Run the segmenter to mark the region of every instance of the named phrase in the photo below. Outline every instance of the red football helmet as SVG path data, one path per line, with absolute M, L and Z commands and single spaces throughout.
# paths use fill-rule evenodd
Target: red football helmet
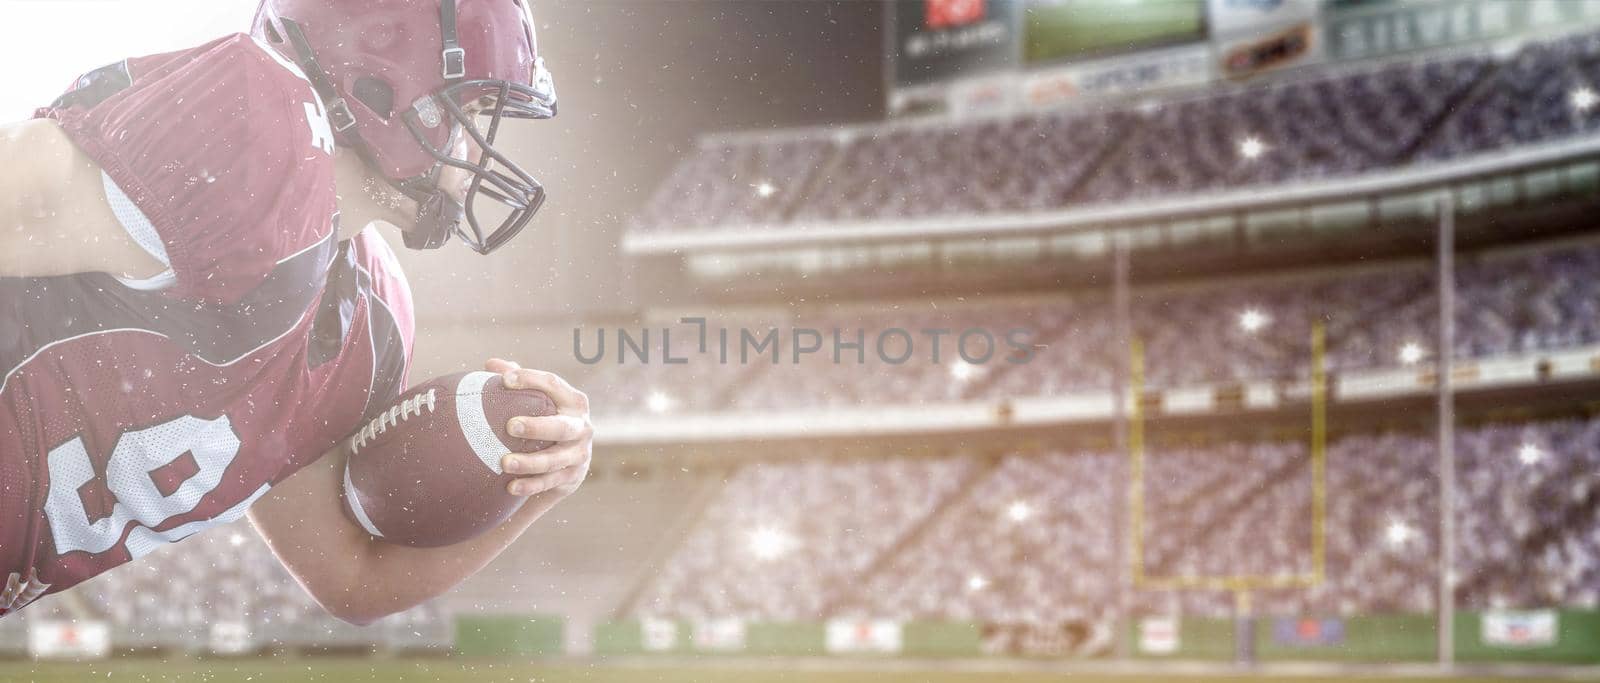
M 299 65 L 324 101 L 339 142 L 353 149 L 400 191 L 420 204 L 417 224 L 404 233 L 408 248 L 437 249 L 454 233 L 476 251 L 485 254 L 504 244 L 525 226 L 544 201 L 544 188 L 529 174 L 493 147 L 502 118 L 544 119 L 556 115 L 554 84 L 540 57 L 527 0 L 261 0 L 251 34 Z M 445 165 L 468 171 L 472 179 L 463 201 L 458 202 L 437 184 Z M 485 232 L 474 208 L 481 192 L 510 209 L 495 229 Z M 451 155 L 463 142 L 462 135 L 470 136 L 483 156 L 463 159 Z

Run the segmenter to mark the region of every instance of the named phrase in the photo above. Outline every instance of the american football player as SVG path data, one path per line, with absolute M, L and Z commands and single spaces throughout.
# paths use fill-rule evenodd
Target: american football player
M 495 147 L 502 124 L 556 115 L 556 95 L 538 51 L 528 0 L 263 0 L 251 30 L 182 51 L 130 59 L 90 72 L 31 121 L 0 126 L 0 274 L 0 580 L 0 615 L 164 546 L 246 514 L 291 574 L 335 617 L 363 624 L 437 596 L 485 565 L 548 509 L 575 490 L 588 472 L 592 436 L 586 397 L 560 378 L 493 358 L 485 365 L 514 388 L 543 390 L 557 403 L 558 415 L 512 419 L 512 434 L 560 443 L 540 453 L 506 455 L 511 493 L 531 497 L 508 523 L 469 542 L 433 550 L 378 543 L 346 516 L 340 496 L 347 436 L 391 402 L 405 386 L 414 342 L 410 287 L 376 225 L 397 226 L 407 247 L 432 250 L 454 237 L 476 252 L 489 253 L 522 230 L 545 199 L 540 183 Z

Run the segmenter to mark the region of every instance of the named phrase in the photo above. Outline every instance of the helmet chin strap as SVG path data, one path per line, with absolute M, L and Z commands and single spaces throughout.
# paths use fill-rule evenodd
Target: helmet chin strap
M 427 174 L 400 181 L 387 178 L 373 159 L 368 158 L 368 167 L 404 195 L 416 202 L 418 206 L 414 223 L 410 229 L 403 230 L 405 244 L 409 249 L 420 250 L 437 249 L 448 243 L 452 235 L 456 233 L 465 217 L 466 207 L 439 188 L 438 183 L 444 165 L 437 163 Z M 452 147 L 461 134 L 460 129 L 452 131 L 447 146 Z
M 447 243 L 464 217 L 465 209 L 461 204 L 439 192 L 435 192 L 419 202 L 415 225 L 410 229 L 402 231 L 405 247 L 416 250 L 438 249 Z
M 365 144 L 361 143 L 357 136 L 355 145 L 350 145 L 362 160 L 367 172 L 395 190 L 403 196 L 417 203 L 416 218 L 411 226 L 401 228 L 406 248 L 417 250 L 428 250 L 440 248 L 448 242 L 465 217 L 465 207 L 435 186 L 441 165 L 436 164 L 433 170 L 424 175 L 401 181 L 388 177 L 381 169 L 381 165 Z
M 441 248 L 458 229 L 465 216 L 465 207 L 435 187 L 419 189 L 416 194 L 406 193 L 418 201 L 418 212 L 412 229 L 403 231 L 405 246 L 416 251 Z M 448 81 L 459 81 L 465 74 L 465 53 L 457 41 L 456 0 L 441 0 L 442 74 Z M 451 132 L 449 144 L 452 148 L 461 131 L 457 130 Z M 437 179 L 441 166 L 436 164 L 429 176 Z M 407 183 L 395 183 L 404 192 Z

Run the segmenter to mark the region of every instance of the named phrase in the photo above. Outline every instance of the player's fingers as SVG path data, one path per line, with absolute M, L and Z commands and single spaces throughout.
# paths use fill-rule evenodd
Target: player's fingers
M 525 439 L 559 442 L 572 442 L 591 437 L 593 433 L 592 425 L 587 418 L 569 415 L 523 416 L 515 417 L 508 421 L 507 430 L 512 436 Z
M 555 472 L 583 463 L 588 456 L 587 449 L 578 444 L 570 444 L 550 448 L 535 454 L 508 454 L 502 458 L 502 470 L 507 473 L 521 475 L 537 475 Z
M 515 362 L 499 358 L 491 358 L 485 364 L 486 371 L 503 374 L 520 369 L 520 365 Z
M 587 475 L 587 468 L 579 466 L 574 466 L 557 471 L 515 479 L 507 484 L 507 490 L 512 495 L 527 496 L 558 488 L 573 487 L 581 483 Z
M 502 381 L 507 388 L 516 389 L 532 389 L 542 391 L 548 395 L 556 405 L 558 412 L 565 414 L 587 414 L 589 410 L 589 401 L 587 396 L 558 375 L 547 371 L 527 369 L 518 369 L 504 373 Z

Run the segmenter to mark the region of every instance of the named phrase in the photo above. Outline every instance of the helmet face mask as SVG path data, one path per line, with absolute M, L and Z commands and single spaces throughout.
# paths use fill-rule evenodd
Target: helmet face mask
M 263 0 L 252 33 L 300 65 L 326 104 L 340 144 L 358 153 L 371 170 L 419 206 L 415 223 L 402 231 L 408 248 L 436 249 L 454 236 L 475 251 L 486 254 L 503 245 L 524 228 L 545 201 L 543 186 L 495 146 L 504 119 L 548 119 L 557 113 L 553 80 L 539 55 L 528 0 Z M 459 153 L 463 143 L 473 152 Z
M 535 178 L 494 147 L 503 119 L 549 119 L 556 114 L 556 97 L 541 60 L 535 69 L 546 76 L 534 80 L 545 89 L 501 81 L 479 80 L 449 85 L 401 114 L 402 121 L 420 147 L 436 160 L 428 173 L 393 183 L 400 191 L 420 203 L 418 224 L 404 234 L 411 248 L 426 249 L 441 247 L 453 234 L 477 253 L 487 254 L 504 245 L 524 228 L 545 201 L 545 189 Z M 463 198 L 458 202 L 439 184 L 445 167 L 464 170 L 471 178 Z M 510 211 L 489 231 L 477 208 L 480 198 L 495 202 Z M 458 158 L 451 154 L 463 135 L 469 136 L 480 154 L 477 158 Z M 432 143 L 426 130 L 443 124 L 447 118 L 451 128 L 447 143 L 442 149 Z M 480 111 L 468 111 L 461 103 L 477 103 L 488 102 Z M 486 121 L 486 130 L 480 130 L 478 120 Z

